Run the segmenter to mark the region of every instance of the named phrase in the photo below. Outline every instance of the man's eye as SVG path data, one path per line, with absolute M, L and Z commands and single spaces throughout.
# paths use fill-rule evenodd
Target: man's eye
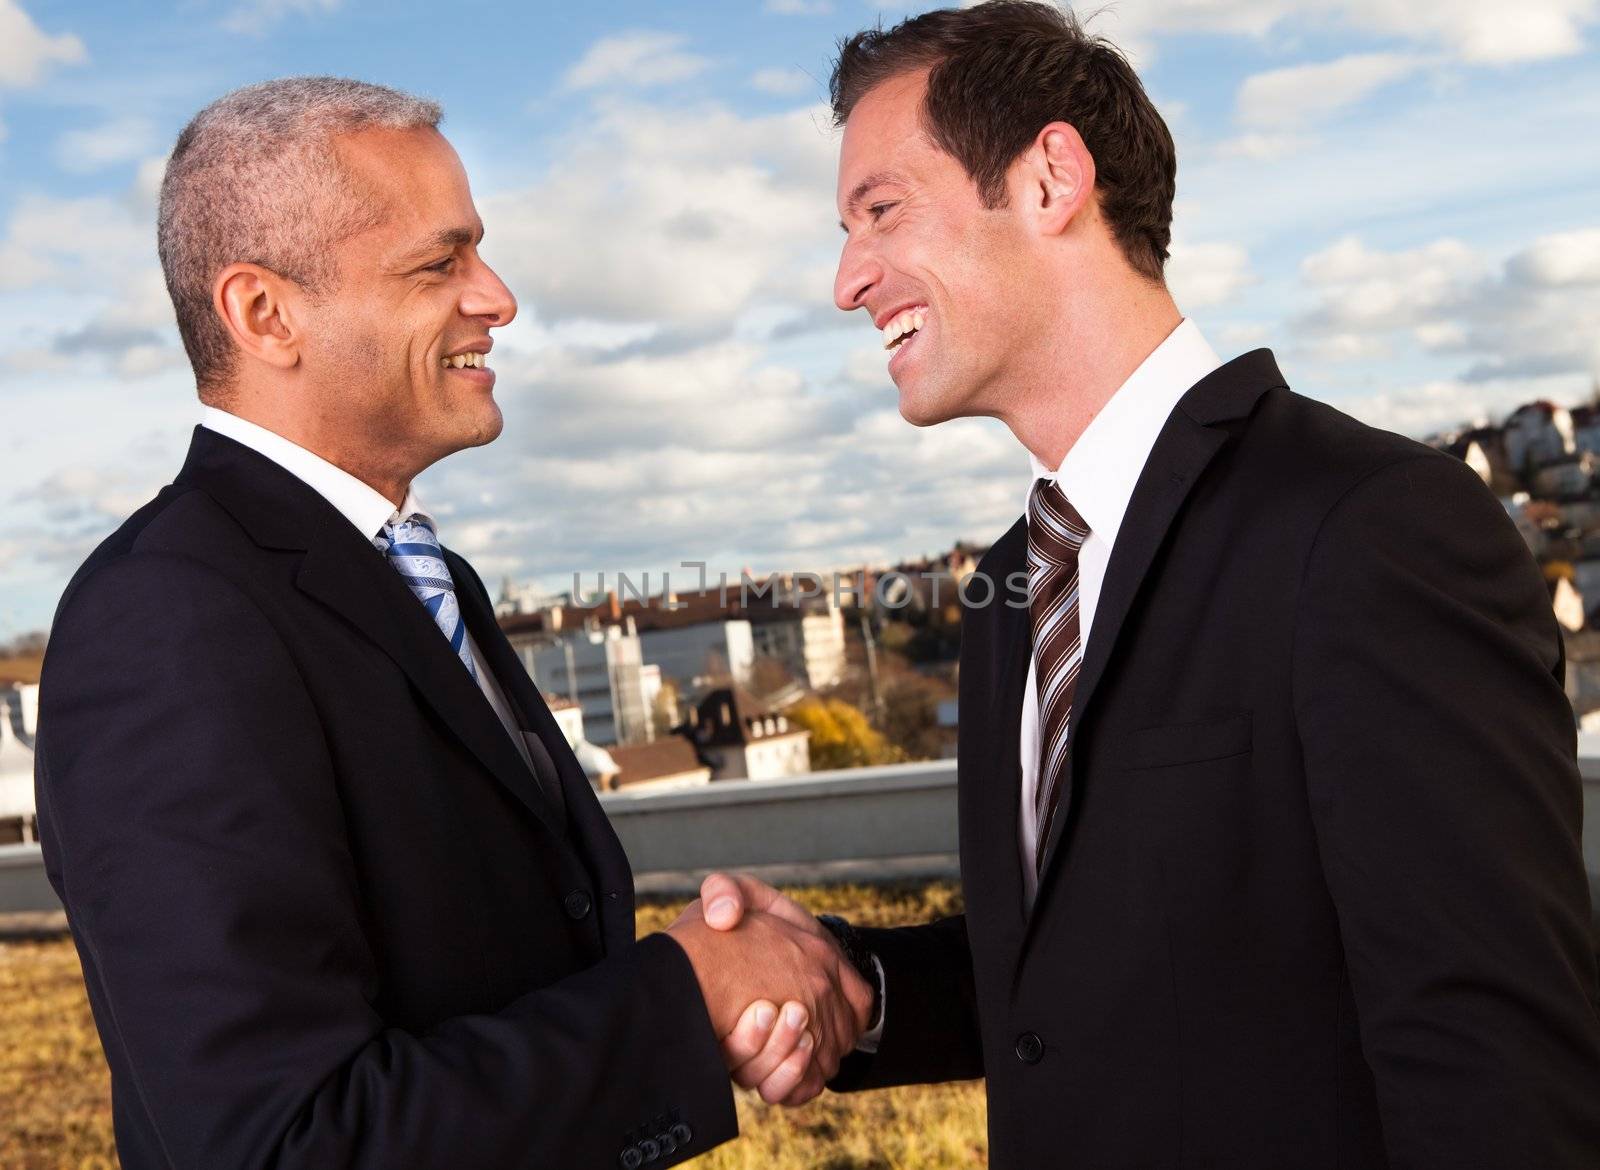
M 447 274 L 455 264 L 455 257 L 448 257 L 443 260 L 435 264 L 431 265 L 425 267 L 424 271 Z
M 874 220 L 878 220 L 889 210 L 898 204 L 894 201 L 872 204 L 867 210 Z

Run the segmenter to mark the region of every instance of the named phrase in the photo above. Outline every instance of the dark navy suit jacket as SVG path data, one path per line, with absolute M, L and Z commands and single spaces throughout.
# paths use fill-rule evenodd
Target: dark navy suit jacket
M 983 559 L 997 599 L 964 615 L 960 677 L 959 792 L 966 915 L 927 927 L 864 932 L 887 970 L 887 1024 L 877 1056 L 850 1058 L 839 1088 L 988 1075 L 991 1167 L 1114 1170 L 1593 1170 L 1600 1165 L 1600 1036 L 1572 712 L 1562 690 L 1562 646 L 1541 575 L 1499 503 L 1461 462 L 1291 393 L 1265 349 L 1226 363 L 1191 389 L 1170 416 L 1143 470 L 1113 549 L 1075 695 L 1068 786 L 1048 840 L 1038 900 L 1025 906 L 1018 843 L 1020 709 L 1031 648 L 1027 609 L 1008 607 L 1004 582 L 1025 567 L 1026 525 L 1020 520 Z
M 41 835 L 49 876 L 66 907 L 111 1071 L 117 1147 L 125 1170 L 297 1170 L 666 1166 L 702 1152 L 737 1132 L 729 1082 L 692 969 L 680 947 L 661 934 L 635 942 L 632 877 L 619 843 L 552 717 L 496 625 L 484 586 L 462 559 L 446 552 L 467 625 L 535 745 L 535 775 L 430 617 L 379 552 L 316 492 L 263 456 L 200 428 L 180 476 L 89 557 L 62 599 L 44 665 L 36 771 Z

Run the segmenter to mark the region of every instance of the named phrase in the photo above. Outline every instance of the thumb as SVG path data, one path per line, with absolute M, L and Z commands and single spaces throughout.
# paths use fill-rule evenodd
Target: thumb
M 714 872 L 703 881 L 701 888 L 701 899 L 706 924 L 716 930 L 727 931 L 738 927 L 748 909 L 764 910 L 758 899 L 748 897 L 745 885 L 732 875 Z

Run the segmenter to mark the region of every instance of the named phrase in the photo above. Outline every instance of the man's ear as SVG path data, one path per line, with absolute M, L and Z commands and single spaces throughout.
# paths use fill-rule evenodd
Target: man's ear
M 1051 122 L 1041 129 L 1034 142 L 1019 159 L 1014 179 L 1020 190 L 1023 208 L 1030 213 L 1042 235 L 1062 235 L 1092 202 L 1095 180 L 1094 160 L 1076 129 L 1067 122 Z
M 237 344 L 245 355 L 279 369 L 291 369 L 298 363 L 300 340 L 296 326 L 294 306 L 299 300 L 292 295 L 296 285 L 270 270 L 254 263 L 234 263 L 220 272 L 214 285 L 214 306 Z

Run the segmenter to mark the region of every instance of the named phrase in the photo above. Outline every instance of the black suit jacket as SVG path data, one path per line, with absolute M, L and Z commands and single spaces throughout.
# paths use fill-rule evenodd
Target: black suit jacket
M 116 1136 L 124 1170 L 493 1168 L 665 1166 L 702 1152 L 736 1133 L 731 1090 L 693 971 L 681 949 L 663 934 L 635 942 L 632 877 L 620 846 L 552 717 L 496 625 L 484 586 L 461 558 L 445 553 L 470 630 L 530 736 L 545 791 L 427 613 L 381 554 L 317 493 L 258 453 L 199 428 L 181 476 L 89 557 L 62 599 L 44 666 L 36 773 L 47 872 L 66 908 L 112 1075 Z
M 987 1076 L 992 1167 L 1114 1168 L 1591 1170 L 1600 1164 L 1600 1030 L 1579 835 L 1581 802 L 1560 641 L 1542 578 L 1499 503 L 1461 462 L 1291 393 L 1265 349 L 1226 364 L 1188 391 L 1165 425 L 1139 480 L 1109 563 L 1076 694 L 1067 804 L 1053 825 L 1037 902 L 1025 909 L 1018 847 L 1019 719 L 1031 644 L 1026 610 L 997 601 L 965 614 L 960 677 L 959 804 L 965 916 L 924 927 L 865 933 L 887 970 L 887 1025 L 877 1057 L 852 1056 L 838 1088 Z M 1024 567 L 1027 527 L 1019 520 L 980 566 L 997 584 Z

